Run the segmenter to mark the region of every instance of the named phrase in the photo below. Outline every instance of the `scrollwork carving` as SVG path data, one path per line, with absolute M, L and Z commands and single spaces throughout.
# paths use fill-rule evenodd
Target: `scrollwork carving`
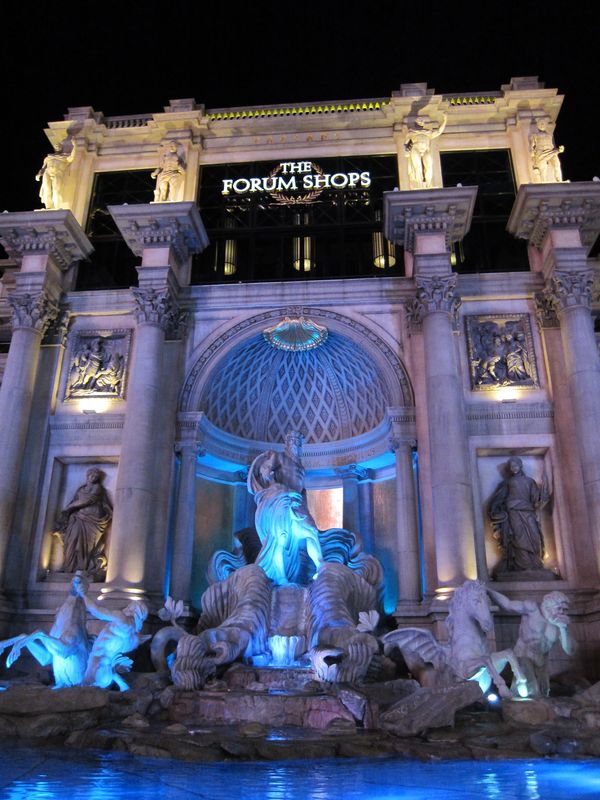
M 555 271 L 550 279 L 546 288 L 547 293 L 554 303 L 557 310 L 580 306 L 591 308 L 593 281 L 594 277 L 592 270 L 584 269 L 575 271 Z
M 44 291 L 36 295 L 27 293 L 19 295 L 14 294 L 8 297 L 8 301 L 12 309 L 13 315 L 13 329 L 28 328 L 39 332 L 43 335 L 52 321 L 57 317 L 59 309 L 57 304 Z
M 455 291 L 457 278 L 456 273 L 445 276 L 416 276 L 416 296 L 414 301 L 410 304 L 409 317 L 413 322 L 420 321 L 429 313 L 444 312 L 451 316 L 454 324 L 456 324 L 459 309 L 462 301 Z
M 135 314 L 138 324 L 152 324 L 158 326 L 164 331 L 167 338 L 176 339 L 183 335 L 188 317 L 187 313 L 181 310 L 176 300 L 168 288 L 160 289 L 148 288 L 144 289 L 138 288 L 132 288 L 135 304 Z

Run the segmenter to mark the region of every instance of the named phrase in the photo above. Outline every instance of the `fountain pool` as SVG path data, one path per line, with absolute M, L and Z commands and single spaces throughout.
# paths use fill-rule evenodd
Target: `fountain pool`
M 213 800 L 235 797 L 259 800 L 325 800 L 329 798 L 383 800 L 544 800 L 596 800 L 600 795 L 600 763 L 590 760 L 450 761 L 429 763 L 389 758 L 379 760 L 367 759 L 194 764 L 133 757 L 125 754 L 89 753 L 11 748 L 0 753 L 0 796 L 5 800 L 125 800 L 209 798 Z

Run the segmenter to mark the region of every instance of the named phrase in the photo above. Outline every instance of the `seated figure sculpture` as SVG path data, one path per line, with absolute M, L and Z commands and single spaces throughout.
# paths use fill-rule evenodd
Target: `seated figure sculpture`
M 527 683 L 528 696 L 549 696 L 550 686 L 548 665 L 549 653 L 558 640 L 565 654 L 570 655 L 575 651 L 568 632 L 569 619 L 567 615 L 568 599 L 562 592 L 555 591 L 547 594 L 543 597 L 541 604 L 531 601 L 511 600 L 501 593 L 488 588 L 488 593 L 491 598 L 501 609 L 521 615 L 518 637 L 514 650 Z

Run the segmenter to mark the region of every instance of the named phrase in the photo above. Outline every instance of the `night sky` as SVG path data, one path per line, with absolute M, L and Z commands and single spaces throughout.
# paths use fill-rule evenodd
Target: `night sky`
M 600 173 L 599 93 L 600 3 L 569 2 L 501 3 L 491 0 L 474 3 L 415 3 L 368 0 L 361 2 L 240 2 L 212 1 L 151 3 L 124 1 L 41 5 L 31 2 L 12 3 L 3 20 L 2 50 L 5 116 L 1 130 L 3 155 L 0 209 L 21 210 L 39 207 L 35 174 L 50 148 L 43 131 L 48 121 L 61 119 L 68 106 L 91 105 L 108 116 L 161 111 L 171 98 L 193 97 L 208 108 L 248 105 L 385 97 L 405 82 L 426 82 L 439 93 L 496 90 L 513 76 L 536 75 L 566 96 L 556 133 L 557 144 L 564 144 L 563 173 L 572 180 L 588 180 Z

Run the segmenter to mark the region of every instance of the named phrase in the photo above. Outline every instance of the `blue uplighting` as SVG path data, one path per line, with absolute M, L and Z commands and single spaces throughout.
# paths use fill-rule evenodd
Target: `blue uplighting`
M 129 800 L 145 800 L 149 797 L 167 797 L 171 800 L 192 800 L 197 797 L 209 797 L 213 800 L 229 800 L 233 797 L 246 797 L 255 800 L 325 800 L 336 797 L 347 800 L 510 800 L 596 800 L 600 795 L 600 764 L 596 761 L 557 761 L 551 760 L 475 762 L 453 761 L 425 763 L 403 759 L 324 759 L 299 761 L 219 763 L 196 764 L 152 759 L 133 759 L 125 754 L 53 752 L 17 748 L 0 752 L 0 782 L 3 800 L 53 800 L 67 797 L 71 800 L 112 800 L 117 797 Z M 278 732 L 268 740 L 287 749 L 294 745 Z

